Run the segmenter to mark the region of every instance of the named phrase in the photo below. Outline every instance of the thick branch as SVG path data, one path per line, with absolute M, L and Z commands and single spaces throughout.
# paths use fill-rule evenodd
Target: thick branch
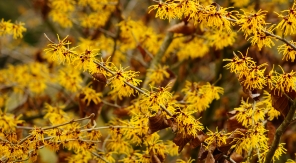
M 164 40 L 160 48 L 156 54 L 153 58 L 153 60 L 151 61 L 149 69 L 154 69 L 160 61 L 164 55 L 166 51 L 171 43 L 173 39 L 173 35 L 175 35 L 171 32 L 168 32 L 164 39 Z M 148 87 L 148 83 L 149 81 L 148 76 L 150 76 L 151 72 L 149 72 L 146 74 L 146 78 L 143 85 L 143 88 L 147 88 Z
M 293 118 L 296 108 L 296 99 L 295 99 L 292 104 L 288 113 L 286 117 L 282 123 L 278 128 L 276 131 L 272 145 L 269 150 L 266 156 L 265 163 L 270 163 L 273 157 L 276 150 L 277 149 L 280 142 L 281 135 L 283 134 L 289 125 Z

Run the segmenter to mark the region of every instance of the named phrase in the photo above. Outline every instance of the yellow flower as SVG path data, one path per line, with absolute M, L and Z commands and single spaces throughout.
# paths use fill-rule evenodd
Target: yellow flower
M 134 143 L 138 145 L 140 145 L 142 143 L 143 139 L 147 134 L 149 129 L 148 125 L 149 121 L 148 116 L 144 115 L 139 115 L 139 112 L 136 113 L 136 114 L 132 116 L 130 120 L 129 125 L 132 128 L 126 132 L 125 137 L 130 141 L 128 142 Z
M 266 82 L 264 74 L 266 68 L 262 68 L 264 67 L 268 65 L 268 64 L 265 63 L 258 66 L 256 65 L 251 65 L 246 68 L 244 72 L 243 70 L 239 75 L 239 79 L 242 84 L 248 89 L 250 90 L 259 89 L 263 89 L 266 84 Z
M 149 77 L 148 77 L 150 82 L 152 85 L 159 84 L 166 78 L 167 78 L 171 75 L 167 72 L 168 66 L 163 66 L 159 65 L 154 69 L 149 69 L 147 70 L 151 72 L 151 73 Z
M 59 107 L 54 107 L 48 104 L 45 104 L 45 108 L 47 109 L 47 112 L 45 116 L 44 115 L 45 120 L 47 117 L 49 120 L 52 124 L 52 125 L 56 125 L 59 124 L 64 123 L 70 120 L 70 117 L 62 110 L 63 106 Z
M 142 107 L 143 111 L 148 110 L 155 111 L 153 112 L 158 112 L 160 108 L 160 105 L 166 106 L 170 100 L 171 100 L 173 96 L 168 90 L 170 88 L 169 86 L 157 88 L 154 88 L 158 91 L 153 91 L 153 87 L 151 85 L 151 91 L 147 93 L 150 96 L 142 95 L 141 94 L 140 99 L 141 109 Z
M 185 137 L 189 135 L 190 136 L 197 137 L 199 131 L 202 131 L 204 128 L 200 121 L 196 119 L 191 115 L 194 112 L 189 112 L 183 111 L 179 109 L 177 109 L 174 116 L 175 118 L 176 124 L 177 122 L 177 127 L 178 131 L 176 132 L 183 134 L 184 138 Z
M 51 43 L 46 46 L 48 47 L 44 49 L 45 52 L 50 54 L 51 57 L 50 58 L 54 61 L 59 61 L 60 63 L 64 63 L 66 60 L 69 64 L 71 62 L 74 53 L 72 49 L 69 49 L 69 45 L 72 43 L 67 39 L 68 36 L 66 37 L 62 40 L 60 40 L 59 35 L 57 35 L 58 39 L 58 43 Z
M 96 49 L 86 49 L 85 52 L 84 52 L 78 56 L 75 57 L 72 63 L 75 67 L 75 68 L 79 69 L 83 69 L 83 71 L 89 70 L 88 71 L 92 72 L 95 70 L 92 70 L 97 68 L 96 63 L 93 62 L 96 61 L 96 58 L 95 58 L 98 54 L 98 50 Z
M 213 27 L 214 29 L 223 30 L 228 31 L 226 32 L 231 32 L 231 26 L 234 24 L 229 20 L 226 18 L 232 18 L 232 13 L 236 11 L 227 12 L 229 11 L 226 11 L 230 8 L 224 8 L 220 6 L 212 5 L 208 5 L 210 6 L 206 6 L 202 12 L 201 27 L 201 28 L 206 27 Z
M 217 147 L 219 147 L 227 143 L 226 141 L 227 137 L 232 133 L 224 133 L 224 131 L 222 131 L 218 132 L 218 128 L 216 128 L 216 132 L 212 132 L 212 131 L 208 129 L 208 132 L 206 133 L 209 137 L 204 140 L 206 141 L 204 141 L 207 145 L 206 144 L 206 149 L 207 149 L 213 144 L 211 143 L 215 143 Z
M 178 153 L 178 149 L 179 147 L 172 141 L 169 140 L 165 143 L 167 147 L 167 151 L 169 155 L 170 154 L 172 156 L 176 156 L 180 153 Z
M 149 9 L 148 13 L 149 13 L 153 10 L 157 9 L 156 16 L 155 15 L 156 19 L 158 17 L 161 19 L 168 19 L 170 21 L 172 19 L 174 19 L 178 16 L 176 15 L 181 15 L 180 11 L 175 9 L 179 5 L 173 2 L 168 1 L 168 3 L 164 3 L 160 1 L 158 5 L 153 5 L 148 8 Z M 175 12 L 177 11 L 178 13 Z
M 277 72 L 276 73 L 276 78 L 274 80 L 275 84 L 274 82 L 275 87 L 274 90 L 277 90 L 279 94 L 283 93 L 280 91 L 284 91 L 289 92 L 296 89 L 295 86 L 296 76 L 296 72 L 293 71 L 293 70 L 289 73 L 285 73 L 282 67 L 280 67 L 283 73 L 281 74 Z
M 260 10 L 256 13 L 245 12 L 243 9 L 244 14 L 240 14 L 238 15 L 240 19 L 237 22 L 237 24 L 241 26 L 240 30 L 244 32 L 245 37 L 252 34 L 256 35 L 258 31 L 259 32 L 260 32 L 266 24 L 264 19 L 267 11 L 264 11 Z
M 115 139 L 116 138 L 111 138 L 108 143 L 107 146 L 106 146 L 109 151 L 112 151 L 123 154 L 130 153 L 132 151 L 132 147 L 130 143 L 125 140 L 121 138 Z
M 84 163 L 89 162 L 92 158 L 92 154 L 90 152 L 86 151 L 81 151 L 83 152 L 78 152 L 66 158 L 66 160 L 70 163 Z
M 1 110 L 0 111 L 0 127 L 3 128 L 4 131 L 12 131 L 16 129 L 17 124 L 19 124 L 23 122 L 22 120 L 19 120 L 21 116 L 20 114 L 18 117 L 15 117 L 15 115 L 8 113 L 6 113 Z
M 283 55 L 282 61 L 283 60 L 287 60 L 285 61 L 292 60 L 290 61 L 294 62 L 296 54 L 296 52 L 291 46 L 287 44 L 284 44 L 278 47 L 279 54 L 280 53 L 284 54 Z M 291 44 L 295 46 L 296 46 L 295 42 L 294 41 L 290 41 Z
M 23 36 L 22 33 L 26 31 L 26 28 L 24 27 L 24 23 L 21 22 L 17 23 L 17 22 L 14 24 L 9 22 L 11 21 L 4 21 L 4 19 L 2 19 L 0 23 L 0 36 L 9 35 L 13 35 L 14 40 L 15 39 L 24 37 Z
M 71 66 L 67 66 L 59 71 L 59 74 L 57 78 L 58 83 L 62 86 L 67 90 L 71 91 L 72 92 L 77 92 L 81 87 L 82 79 L 80 75 L 80 72 L 76 70 Z
M 252 123 L 253 121 L 253 108 L 252 104 L 248 103 L 248 99 L 247 101 L 244 101 L 242 98 L 240 107 L 236 108 L 233 109 L 239 112 L 235 115 L 235 116 L 238 122 L 242 123 L 243 126 L 248 126 L 254 124 Z
M 31 92 L 39 94 L 43 92 L 44 92 L 47 87 L 46 83 L 48 82 L 49 78 L 49 70 L 47 66 L 47 65 L 36 62 L 35 63 L 29 64 L 28 70 L 30 74 L 30 81 L 28 85 Z
M 100 103 L 101 101 L 100 97 L 104 96 L 101 94 L 103 93 L 97 93 L 94 89 L 90 88 L 87 85 L 84 89 L 83 87 L 81 94 L 83 94 L 84 97 L 83 97 L 82 101 L 85 101 L 83 102 L 87 101 L 87 105 L 89 105 L 91 101 L 95 103 L 96 104 Z
M 138 72 L 132 71 L 131 70 L 127 71 L 120 66 L 120 68 L 114 67 L 113 67 L 115 71 L 115 75 L 111 78 L 109 84 L 112 90 L 108 93 L 111 94 L 113 98 L 116 97 L 120 97 L 118 98 L 122 99 L 122 97 L 127 97 L 134 94 L 135 93 L 139 92 L 125 83 L 126 82 L 127 82 L 135 86 L 137 86 L 140 84 L 141 80 L 134 78 L 138 76 Z
M 98 28 L 104 26 L 108 20 L 111 14 L 112 13 L 105 10 L 107 9 L 104 9 L 103 13 L 102 10 L 99 10 L 95 12 L 91 12 L 90 14 L 82 14 L 81 19 L 80 17 L 81 22 L 81 26 L 87 28 Z
M 250 1 L 251 0 L 232 0 L 230 1 L 234 3 L 233 6 L 235 7 L 242 8 L 244 6 L 248 5 Z
M 282 146 L 286 143 L 280 143 L 274 154 L 273 159 L 272 157 L 273 162 L 277 160 L 279 160 L 279 158 L 281 155 L 286 153 L 287 151 L 287 149 L 286 149 Z
M 50 0 L 50 6 L 56 10 L 60 10 L 58 11 L 63 12 L 73 11 L 75 7 L 76 6 L 74 6 L 76 2 L 72 0 Z
M 154 155 L 158 155 L 162 158 L 165 158 L 165 153 L 167 153 L 167 149 L 165 145 L 161 139 L 160 141 L 160 136 L 156 133 L 153 134 L 146 137 L 148 138 L 146 138 L 144 143 L 147 147 L 147 153 L 153 154 Z
M 209 39 L 210 43 L 211 46 L 215 46 L 216 49 L 223 49 L 225 47 L 233 45 L 234 41 L 235 43 L 235 38 L 237 37 L 237 33 L 232 31 L 220 30 L 214 30 L 205 33 L 206 38 Z
M 258 44 L 257 45 L 259 49 L 260 51 L 264 45 L 265 46 L 266 46 L 270 48 L 275 45 L 272 40 L 273 37 L 261 31 L 258 31 L 254 36 L 250 37 L 252 45 Z M 270 31 L 266 30 L 269 32 L 272 32 Z
M 288 34 L 292 35 L 295 34 L 296 28 L 296 14 L 295 16 L 296 8 L 296 4 L 294 1 L 292 8 L 288 9 L 290 10 L 285 10 L 281 12 L 286 12 L 289 14 L 285 16 L 284 16 L 281 14 L 276 13 L 278 16 L 279 17 L 283 19 L 280 23 L 279 22 L 276 28 L 280 28 L 283 32 L 284 35 L 290 35 Z
M 52 19 L 53 21 L 58 23 L 61 27 L 66 28 L 72 27 L 73 25 L 73 24 L 69 16 L 71 14 L 67 12 L 67 13 L 59 11 L 60 10 L 51 10 L 49 14 L 49 15 Z
M 2 17 L 0 24 L 0 36 L 1 36 L 5 35 L 10 34 L 12 33 L 12 29 L 13 23 L 10 23 L 10 21 L 4 21 L 4 20 Z
M 218 100 L 220 97 L 220 95 L 224 93 L 224 92 L 223 88 L 214 86 L 209 83 L 204 84 L 193 82 L 195 83 L 192 83 L 188 81 L 186 81 L 185 88 L 181 91 L 184 92 L 186 94 L 184 100 L 184 101 L 188 103 L 186 108 L 185 109 L 189 111 L 200 112 L 204 111 L 205 109 L 209 107 L 209 105 L 214 99 Z
M 263 96 L 263 101 L 258 102 L 257 105 L 260 106 L 261 102 L 264 106 L 265 111 L 267 111 L 268 116 L 268 120 L 272 121 L 273 119 L 278 117 L 280 116 L 280 112 L 275 109 L 274 108 L 272 105 L 272 103 L 271 94 L 266 91 L 264 91 Z
M 177 42 L 178 45 L 177 45 L 176 49 L 180 50 L 177 53 L 178 59 L 181 61 L 187 59 L 191 59 L 200 58 L 206 55 L 209 51 L 210 50 L 208 44 L 205 40 L 197 37 L 196 36 L 193 40 L 188 43 L 183 43 Z M 198 54 L 196 51 L 197 47 L 199 49 Z
M 246 52 L 246 56 L 242 56 L 244 55 L 240 52 L 238 53 L 240 53 L 242 57 L 240 59 L 233 51 L 234 57 L 233 59 L 223 59 L 223 61 L 229 61 L 231 62 L 227 64 L 223 67 L 227 67 L 225 68 L 230 69 L 230 72 L 239 73 L 249 68 L 247 67 L 250 65 L 254 65 L 255 63 L 252 59 L 251 57 L 247 57 L 248 52 L 247 54 Z
M 239 154 L 243 154 L 244 151 L 247 152 L 251 150 L 258 149 L 264 149 L 268 148 L 268 142 L 267 144 L 268 139 L 265 135 L 266 130 L 267 131 L 262 124 L 257 124 L 259 125 L 255 125 L 253 128 L 247 129 L 249 130 L 245 133 L 243 133 L 239 131 L 235 131 L 235 132 L 243 137 L 239 138 L 234 138 L 233 141 L 236 144 L 231 147 L 231 148 L 235 148 L 235 151 Z
M 24 23 L 20 22 L 18 23 L 16 23 L 12 25 L 12 31 L 14 40 L 15 39 L 19 37 L 20 38 L 24 37 L 23 36 L 22 33 L 26 31 L 26 28 L 24 28 Z

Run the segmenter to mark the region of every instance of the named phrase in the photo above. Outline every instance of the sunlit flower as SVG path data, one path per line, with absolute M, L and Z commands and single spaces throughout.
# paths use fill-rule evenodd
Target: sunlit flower
M 287 44 L 284 44 L 278 47 L 279 54 L 280 53 L 284 54 L 283 55 L 282 61 L 283 60 L 287 60 L 285 61 L 292 60 L 290 61 L 294 62 L 296 54 L 296 50 L 294 48 Z M 295 42 L 294 41 L 290 41 L 291 44 L 295 46 L 296 46 Z

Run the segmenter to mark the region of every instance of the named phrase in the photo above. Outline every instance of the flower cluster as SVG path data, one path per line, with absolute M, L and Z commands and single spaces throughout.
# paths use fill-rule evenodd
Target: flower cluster
M 185 93 L 185 97 L 184 102 L 188 103 L 186 109 L 190 111 L 197 112 L 201 112 L 205 110 L 209 107 L 209 105 L 214 99 L 218 100 L 220 97 L 220 95 L 224 93 L 224 92 L 223 88 L 216 86 L 214 86 L 209 83 L 204 84 L 200 83 L 193 82 L 193 83 L 186 81 L 185 87 L 182 91 Z
M 68 0 L 64 1 L 58 0 L 50 0 L 49 5 L 51 8 L 49 15 L 52 19 L 53 21 L 58 23 L 60 25 L 65 28 L 70 27 L 72 27 L 74 23 L 79 21 L 81 26 L 83 27 L 90 28 L 97 28 L 103 26 L 107 21 L 111 14 L 111 12 L 115 10 L 115 5 L 117 4 L 117 0 L 111 1 L 106 0 L 102 1 L 96 1 L 80 0 L 76 2 L 77 1 Z M 92 9 L 88 12 L 83 11 L 81 8 L 85 8 L 88 7 Z M 104 9 L 104 12 L 101 11 Z
M 224 67 L 237 74 L 239 80 L 243 86 L 250 90 L 259 89 L 263 89 L 267 82 L 266 79 L 264 72 L 265 72 L 265 68 L 268 64 L 262 64 L 258 66 L 252 59 L 252 58 L 245 56 L 240 52 L 241 56 L 241 58 L 234 53 L 234 58 L 232 59 L 223 59 L 223 61 L 230 61 L 230 63 L 226 64 Z
M 15 39 L 24 37 L 23 36 L 23 32 L 27 31 L 26 30 L 26 28 L 24 26 L 25 24 L 21 22 L 12 23 L 9 21 L 4 21 L 4 19 L 2 19 L 0 23 L 0 36 L 11 35 L 13 35 L 14 40 Z
M 122 40 L 121 46 L 123 46 L 122 48 L 128 49 L 139 48 L 139 51 L 142 47 L 144 51 L 144 52 L 141 53 L 146 53 L 145 50 L 153 55 L 157 52 L 159 45 L 159 40 L 161 37 L 160 35 L 156 33 L 153 29 L 144 25 L 143 22 L 139 21 L 134 21 L 129 19 L 127 20 L 121 21 L 118 25 L 120 28 L 121 32 L 120 36 Z
M 287 15 L 283 15 L 278 13 L 275 13 L 279 16 L 278 17 L 282 18 L 282 21 L 278 24 L 276 28 L 278 28 L 282 30 L 283 30 L 283 34 L 285 35 L 292 34 L 290 35 L 295 34 L 296 22 L 296 4 L 294 3 L 292 7 L 288 10 L 281 11 L 284 13 L 288 13 Z
M 200 23 L 202 27 L 210 27 L 221 30 L 224 29 L 227 31 L 231 31 L 231 27 L 233 23 L 229 20 L 227 19 L 229 18 L 233 18 L 232 14 L 235 12 L 230 11 L 226 11 L 230 8 L 224 8 L 218 5 L 219 4 L 214 4 L 206 6 L 204 6 L 193 0 L 171 1 L 167 0 L 169 1 L 163 2 L 160 1 L 158 5 L 153 5 L 149 7 L 149 13 L 153 10 L 157 10 L 156 15 L 156 17 L 158 17 L 161 19 L 169 19 L 169 20 L 178 18 L 179 20 L 183 17 L 187 17 L 195 23 L 195 24 Z

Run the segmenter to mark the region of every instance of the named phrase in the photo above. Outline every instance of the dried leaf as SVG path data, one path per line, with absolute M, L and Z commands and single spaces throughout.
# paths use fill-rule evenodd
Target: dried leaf
M 237 163 L 239 163 L 243 161 L 244 160 L 243 156 L 235 152 L 233 152 L 230 157 L 230 158 L 236 162 Z
M 113 112 L 113 114 L 117 115 L 118 119 L 119 118 L 125 117 L 129 115 L 129 110 L 124 108 L 117 108 L 119 109 L 115 109 Z
M 271 93 L 272 101 L 272 106 L 277 110 L 278 110 L 285 118 L 286 116 L 287 115 L 291 105 L 291 103 L 290 103 L 288 98 L 284 95 L 282 95 L 277 92 L 273 92 Z M 291 99 L 295 99 L 296 97 L 296 93 L 293 89 L 293 91 L 286 93 Z
M 233 116 L 229 118 L 226 123 L 226 127 L 228 132 L 234 131 L 235 130 L 239 128 L 246 128 L 242 126 L 242 124 L 237 121 L 235 116 Z
M 148 50 L 143 47 L 141 43 L 139 43 L 136 48 L 138 49 L 142 56 L 144 61 L 146 62 L 150 62 L 152 60 L 152 56 L 150 56 L 154 54 L 150 54 Z
M 173 132 L 176 132 L 178 128 L 177 129 L 177 124 L 173 118 L 172 118 L 168 120 L 168 123 L 171 128 Z
M 223 156 L 223 152 L 221 151 L 217 148 L 215 148 L 212 154 L 213 155 L 215 160 L 217 160 L 217 161 L 222 159 L 223 160 L 224 160 Z
M 193 24 L 189 22 L 190 23 L 185 23 L 183 20 L 183 22 L 176 24 L 172 26 L 168 29 L 169 32 L 176 33 L 181 33 L 185 35 L 189 35 L 195 32 L 196 28 Z
M 145 58 L 147 54 L 144 48 L 139 44 L 138 43 L 137 48 L 142 55 L 143 58 Z
M 208 152 L 205 162 L 208 163 L 215 163 L 215 160 L 212 153 L 210 152 Z
M 287 97 L 283 95 L 278 95 L 278 93 L 277 92 L 273 92 L 272 94 L 271 92 L 272 102 L 272 106 L 278 111 L 279 111 L 285 118 L 289 110 L 290 104 L 289 106 L 289 101 Z
M 204 148 L 206 147 L 202 145 L 199 150 L 198 157 L 199 160 L 202 160 L 206 158 L 209 152 Z
M 162 129 L 169 127 L 169 124 L 165 117 L 165 114 L 164 116 L 160 110 L 155 116 L 149 118 L 149 125 L 148 123 L 149 127 L 148 134 L 151 134 Z
M 266 125 L 266 128 L 268 131 L 267 135 L 269 139 L 268 140 L 268 145 L 271 145 L 274 139 L 275 134 L 276 130 L 275 126 L 271 123 L 273 122 L 268 121 Z
M 107 79 L 104 74 L 100 73 L 95 73 L 91 75 L 93 76 L 93 78 L 100 82 L 105 83 L 106 85 Z
M 197 148 L 195 147 L 201 146 L 204 141 L 208 136 L 204 133 L 201 131 L 200 131 L 197 136 L 196 138 L 193 138 L 190 144 L 190 146 L 193 148 Z
M 83 117 L 91 115 L 93 113 L 96 115 L 91 118 L 92 126 L 95 122 L 93 121 L 95 121 L 100 113 L 102 108 L 103 103 L 102 102 L 97 104 L 95 104 L 92 100 L 88 106 L 87 105 L 82 99 L 86 96 L 84 94 L 80 94 L 79 97 L 79 104 L 80 116 Z
M 193 139 L 193 137 L 191 136 L 185 136 L 181 133 L 177 133 L 174 139 L 173 140 L 174 143 L 178 146 L 179 146 L 178 150 L 179 154 L 183 149 L 185 145 Z

